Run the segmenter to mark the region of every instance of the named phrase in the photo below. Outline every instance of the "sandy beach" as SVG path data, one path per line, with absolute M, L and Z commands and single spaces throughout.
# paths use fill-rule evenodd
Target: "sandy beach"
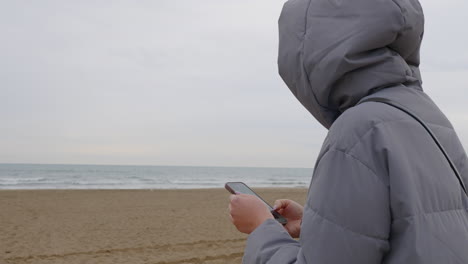
M 223 189 L 195 190 L 30 190 L 0 191 L 0 263 L 18 264 L 27 263 L 128 263 L 137 264 L 142 263 L 163 264 L 194 263 L 241 263 L 246 235 L 239 233 L 229 221 L 227 207 L 229 194 Z M 307 189 L 256 189 L 256 191 L 270 203 L 279 198 L 289 198 L 303 203 L 306 197 Z

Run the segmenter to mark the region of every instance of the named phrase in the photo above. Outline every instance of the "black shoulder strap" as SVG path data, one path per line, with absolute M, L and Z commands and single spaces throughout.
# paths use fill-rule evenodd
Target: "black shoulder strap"
M 367 102 L 378 102 L 386 104 L 394 107 L 406 113 L 412 117 L 422 125 L 425 129 L 431 136 L 447 160 L 450 166 L 454 172 L 459 181 L 462 188 L 468 197 L 468 193 L 465 185 L 456 167 L 443 147 L 435 135 L 432 131 L 421 118 L 420 118 L 405 107 L 400 104 L 397 103 L 385 98 L 380 98 L 376 97 L 378 98 L 372 98 L 366 99 L 360 102 L 359 104 Z

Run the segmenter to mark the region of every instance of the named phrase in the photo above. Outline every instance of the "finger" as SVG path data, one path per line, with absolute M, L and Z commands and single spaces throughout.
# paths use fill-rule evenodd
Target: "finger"
M 289 203 L 289 200 L 285 199 L 279 199 L 274 202 L 274 206 L 273 208 L 276 212 L 279 208 L 280 209 L 287 207 Z
M 242 193 L 236 192 L 238 193 L 233 194 L 233 196 L 240 197 L 246 197 L 250 195 Z
M 231 196 L 230 194 L 230 200 L 231 202 L 237 198 L 236 195 L 232 194 Z

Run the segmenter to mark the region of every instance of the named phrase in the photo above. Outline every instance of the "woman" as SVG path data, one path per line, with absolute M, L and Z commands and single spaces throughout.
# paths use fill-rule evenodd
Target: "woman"
M 329 130 L 316 164 L 305 207 L 289 200 L 280 200 L 275 203 L 279 212 L 290 220 L 285 228 L 275 221 L 262 202 L 252 196 L 240 194 L 231 196 L 230 209 L 232 220 L 239 231 L 249 234 L 243 263 L 346 263 L 350 264 L 383 263 L 393 264 L 468 263 L 468 199 L 459 181 L 438 147 L 425 129 L 409 115 L 391 106 L 376 102 L 359 103 L 370 98 L 383 98 L 399 103 L 423 119 L 439 139 L 461 175 L 460 180 L 468 184 L 468 159 L 451 124 L 422 88 L 422 81 L 419 69 L 419 54 L 424 22 L 422 8 L 417 0 L 291 0 L 285 3 L 279 21 L 279 73 L 294 95 L 317 120 Z

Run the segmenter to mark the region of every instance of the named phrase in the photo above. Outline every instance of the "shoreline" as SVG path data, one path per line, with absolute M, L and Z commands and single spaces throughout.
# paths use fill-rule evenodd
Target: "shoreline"
M 247 235 L 239 233 L 230 222 L 227 209 L 229 193 L 224 188 L 209 188 L 205 189 L 76 189 L 0 190 L 0 259 L 7 263 L 129 263 L 177 264 L 182 263 L 241 263 L 245 241 Z M 270 204 L 276 199 L 289 198 L 304 204 L 308 188 L 252 188 Z

